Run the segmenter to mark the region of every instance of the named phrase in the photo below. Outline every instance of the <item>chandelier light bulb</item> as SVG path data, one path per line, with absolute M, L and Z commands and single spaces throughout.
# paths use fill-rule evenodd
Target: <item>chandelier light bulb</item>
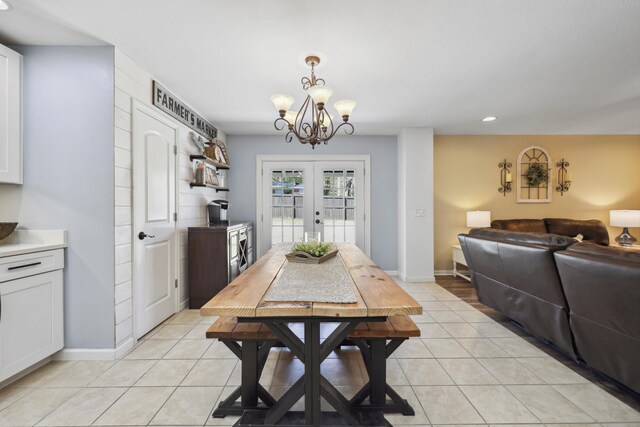
M 291 106 L 294 102 L 294 97 L 284 94 L 276 94 L 271 96 L 271 100 L 279 113 L 283 116 L 287 110 L 288 111 Z
M 344 121 L 347 121 L 353 110 L 356 105 L 356 102 L 352 100 L 339 100 L 332 106 L 337 110 L 338 114 L 342 117 Z
M 298 113 L 298 112 L 290 110 L 285 113 L 284 119 L 288 122 L 289 126 L 294 126 L 295 124 Z
M 316 85 L 312 86 L 308 89 L 308 94 L 318 106 L 319 109 L 321 110 L 324 105 L 328 100 L 333 93 L 333 89 L 325 86 Z

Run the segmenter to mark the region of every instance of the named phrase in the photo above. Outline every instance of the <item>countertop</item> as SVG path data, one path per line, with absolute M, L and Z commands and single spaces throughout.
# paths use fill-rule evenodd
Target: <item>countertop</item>
M 8 237 L 0 242 L 0 258 L 5 257 L 44 251 L 58 249 L 67 247 L 67 230 L 17 230 Z
M 194 227 L 188 227 L 189 230 L 206 231 L 223 231 L 237 227 L 250 225 L 253 223 L 250 221 L 227 221 L 229 222 L 206 226 Z

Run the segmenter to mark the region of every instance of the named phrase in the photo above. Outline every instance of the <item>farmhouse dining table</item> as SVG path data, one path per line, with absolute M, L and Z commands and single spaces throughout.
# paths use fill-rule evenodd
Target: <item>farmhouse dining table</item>
M 285 255 L 290 250 L 291 244 L 276 245 L 201 308 L 201 316 L 237 317 L 238 325 L 245 323 L 260 327 L 268 327 L 289 350 L 304 363 L 304 373 L 290 389 L 266 411 L 245 411 L 236 425 L 386 425 L 382 412 L 368 411 L 359 411 L 320 373 L 321 362 L 334 351 L 361 322 L 385 322 L 388 316 L 422 314 L 422 307 L 405 291 L 366 256 L 355 244 L 337 243 L 338 255 L 349 274 L 356 298 L 355 303 L 339 303 L 292 301 L 267 301 L 266 297 L 287 265 Z M 337 324 L 336 328 L 322 341 L 320 330 L 321 326 L 328 323 Z M 303 340 L 295 334 L 290 327 L 293 323 L 304 323 L 304 335 Z M 304 412 L 290 412 L 291 407 L 304 395 Z M 321 412 L 321 396 L 336 410 Z

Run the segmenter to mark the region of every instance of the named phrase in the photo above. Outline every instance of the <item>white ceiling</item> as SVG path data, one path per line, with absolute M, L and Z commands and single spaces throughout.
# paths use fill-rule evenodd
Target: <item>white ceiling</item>
M 359 101 L 352 118 L 357 134 L 395 134 L 403 127 L 434 127 L 438 134 L 577 134 L 640 133 L 640 0 L 589 1 L 585 0 L 326 0 L 322 1 L 290 0 L 10 0 L 15 10 L 0 14 L 0 36 L 2 40 L 26 44 L 94 44 L 104 42 L 117 46 L 228 134 L 271 134 L 276 113 L 268 97 L 275 92 L 294 95 L 298 108 L 304 98 L 299 79 L 309 71 L 299 63 L 301 55 L 314 50 L 325 54 L 328 60 L 316 73 L 335 89 L 333 99 L 349 98 Z M 491 114 L 500 117 L 496 122 L 482 123 L 480 119 Z

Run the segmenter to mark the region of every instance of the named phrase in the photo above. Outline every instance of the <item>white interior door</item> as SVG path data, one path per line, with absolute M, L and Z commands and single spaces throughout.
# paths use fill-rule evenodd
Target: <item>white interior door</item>
M 175 300 L 176 258 L 175 237 L 176 225 L 174 219 L 175 205 L 175 149 L 177 142 L 177 126 L 157 113 L 140 105 L 135 105 L 133 117 L 134 201 L 134 227 L 133 231 L 134 259 L 134 301 L 135 307 L 134 318 L 136 339 L 141 337 L 175 312 Z
M 366 201 L 365 194 L 364 163 L 357 161 L 289 161 L 285 162 L 262 162 L 262 206 L 261 249 L 259 254 L 263 254 L 276 243 L 301 241 L 305 232 L 314 233 L 320 232 L 324 241 L 355 243 L 365 251 L 367 238 L 365 223 Z

